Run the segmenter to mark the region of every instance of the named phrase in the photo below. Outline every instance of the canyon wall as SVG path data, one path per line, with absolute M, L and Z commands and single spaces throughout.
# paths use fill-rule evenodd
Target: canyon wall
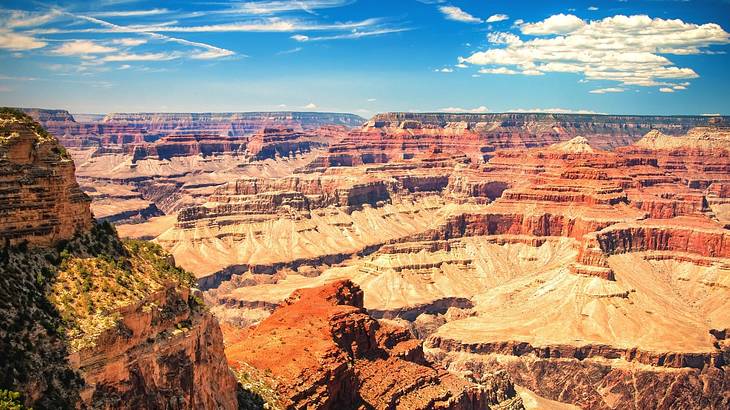
M 0 113 L 0 162 L 3 172 L 0 236 L 4 239 L 0 269 L 3 284 L 0 329 L 2 351 L 0 388 L 21 391 L 25 405 L 41 408 L 151 409 L 156 408 L 237 408 L 236 382 L 225 360 L 220 327 L 198 298 L 191 294 L 192 277 L 174 264 L 174 259 L 157 245 L 144 242 L 121 242 L 111 225 L 95 223 L 91 216 L 88 197 L 81 192 L 74 179 L 73 164 L 57 141 L 26 115 L 16 110 L 2 109 Z
M 24 241 L 40 245 L 49 245 L 63 239 L 69 239 L 76 233 L 87 229 L 91 226 L 92 218 L 89 208 L 90 199 L 81 191 L 74 177 L 74 163 L 64 149 L 58 145 L 54 138 L 36 124 L 30 118 L 18 113 L 2 112 L 0 119 L 0 240 L 7 244 L 17 244 Z

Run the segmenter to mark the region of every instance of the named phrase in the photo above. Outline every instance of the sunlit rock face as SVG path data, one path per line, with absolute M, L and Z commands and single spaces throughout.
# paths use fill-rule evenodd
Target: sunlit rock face
M 0 278 L 3 284 L 0 296 L 0 348 L 3 357 L 0 363 L 0 389 L 21 392 L 24 405 L 35 408 L 90 408 L 113 409 L 168 408 L 237 408 L 237 384 L 224 356 L 222 335 L 218 322 L 191 292 L 194 281 L 190 274 L 175 266 L 174 259 L 157 245 L 141 241 L 121 241 L 111 225 L 97 223 L 92 217 L 89 197 L 82 192 L 75 180 L 73 162 L 59 142 L 29 117 L 16 110 L 0 109 L 0 167 L 1 173 L 0 218 Z
M 639 402 L 666 408 L 727 408 L 728 309 L 730 272 L 728 134 L 722 119 L 702 117 L 650 117 L 535 114 L 390 114 L 379 115 L 352 130 L 333 122 L 316 128 L 272 123 L 244 137 L 218 133 L 181 133 L 71 150 L 83 188 L 95 199 L 93 208 L 118 221 L 121 233 L 149 238 L 174 255 L 178 263 L 193 272 L 211 311 L 223 324 L 227 358 L 240 380 L 260 379 L 270 403 L 337 407 L 349 401 L 384 409 L 396 402 L 407 408 L 490 406 L 536 404 L 546 407 L 630 408 Z M 184 115 L 155 123 L 158 130 L 191 130 Z M 129 126 L 154 120 L 144 116 L 115 119 Z
M 227 338 L 274 317 L 277 307 L 294 291 L 348 278 L 363 290 L 363 306 L 378 320 L 398 323 L 423 340 L 425 359 L 471 381 L 504 370 L 524 398 L 553 405 L 555 401 L 587 408 L 631 407 L 636 401 L 686 408 L 721 408 L 728 404 L 723 388 L 727 383 L 728 284 L 730 280 L 730 241 L 722 208 L 726 201 L 728 155 L 725 129 L 717 124 L 685 132 L 678 128 L 671 143 L 647 147 L 654 134 L 629 136 L 636 144 L 613 150 L 583 134 L 537 147 L 519 146 L 491 151 L 485 163 L 469 136 L 457 150 L 459 139 L 416 125 L 387 126 L 371 122 L 362 129 L 352 132 L 289 177 L 242 179 L 220 188 L 204 205 L 192 209 L 157 241 L 192 264 L 214 313 L 226 323 Z M 337 198 L 357 183 L 385 188 L 379 199 L 350 206 Z M 713 159 L 704 170 L 697 158 Z M 415 136 L 431 133 L 429 142 Z
M 0 240 L 14 245 L 24 241 L 40 245 L 50 245 L 60 240 L 69 239 L 76 233 L 91 228 L 92 218 L 89 208 L 90 199 L 82 192 L 74 177 L 74 163 L 63 147 L 50 135 L 29 118 L 19 113 L 3 112 L 0 116 L 0 182 Z
M 384 409 L 397 407 L 411 409 L 523 409 L 522 402 L 508 378 L 503 373 L 486 375 L 478 382 L 471 382 L 431 365 L 425 361 L 419 341 L 412 338 L 405 327 L 376 321 L 363 309 L 363 291 L 350 281 L 336 281 L 323 286 L 295 292 L 268 318 L 255 328 L 228 345 L 227 354 L 231 363 L 245 364 L 266 372 L 276 386 L 280 406 L 288 408 L 310 408 L 333 409 L 358 407 Z

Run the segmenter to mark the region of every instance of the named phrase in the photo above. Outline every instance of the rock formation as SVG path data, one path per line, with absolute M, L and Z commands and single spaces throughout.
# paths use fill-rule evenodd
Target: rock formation
M 191 294 L 192 276 L 175 266 L 173 258 L 155 244 L 137 241 L 120 242 L 112 225 L 97 224 L 92 220 L 88 198 L 80 190 L 74 179 L 73 164 L 57 141 L 26 115 L 12 109 L 1 109 L 0 114 L 0 147 L 3 182 L 0 209 L 3 216 L 0 235 L 5 240 L 0 259 L 2 290 L 0 308 L 0 349 L 3 353 L 0 362 L 0 388 L 22 392 L 24 404 L 38 408 L 93 408 L 116 409 L 189 408 L 237 408 L 236 383 L 224 357 L 221 331 L 217 323 L 198 297 Z
M 17 244 L 24 241 L 40 245 L 49 245 L 63 239 L 69 239 L 79 231 L 87 230 L 91 226 L 92 218 L 89 209 L 89 199 L 80 189 L 74 178 L 74 164 L 63 147 L 59 146 L 56 140 L 24 114 L 5 109 L 0 114 L 0 240 L 7 244 Z
M 200 279 L 214 313 L 234 328 L 268 321 L 277 306 L 296 289 L 317 286 L 348 278 L 364 290 L 364 305 L 373 317 L 395 320 L 425 340 L 425 357 L 457 374 L 476 379 L 501 369 L 528 395 L 597 409 L 635 406 L 646 401 L 658 407 L 721 408 L 729 404 L 726 396 L 728 347 L 723 333 L 730 325 L 725 312 L 730 280 L 730 249 L 726 229 L 711 204 L 724 203 L 727 155 L 722 150 L 701 148 L 648 149 L 640 144 L 609 151 L 593 146 L 589 138 L 578 137 L 543 147 L 495 149 L 483 165 L 470 160 L 468 138 L 460 151 L 446 137 L 440 147 L 427 144 L 402 145 L 408 134 L 396 129 L 393 145 L 372 148 L 382 156 L 366 156 L 345 146 L 348 139 L 367 131 L 354 131 L 293 176 L 270 179 L 255 178 L 232 183 L 158 239 L 159 243 L 189 261 L 196 261 L 194 246 L 229 260 L 229 267 Z M 326 186 L 340 186 L 347 181 L 381 181 L 388 199 L 352 209 L 337 201 L 321 202 Z M 673 138 L 692 140 L 697 134 L 722 144 L 724 129 L 715 126 Z M 700 156 L 714 158 L 713 172 L 694 169 Z M 358 139 L 359 148 L 369 144 L 368 139 Z M 389 130 L 382 133 L 383 142 L 390 138 Z M 203 264 L 189 266 L 200 273 Z M 690 182 L 704 177 L 702 185 Z
M 524 406 L 510 381 L 501 374 L 484 375 L 478 382 L 470 382 L 433 367 L 424 359 L 420 344 L 410 336 L 405 328 L 376 321 L 363 308 L 363 292 L 350 281 L 339 281 L 322 287 L 294 292 L 273 314 L 254 329 L 228 346 L 226 350 L 229 360 L 235 366 L 248 365 L 269 373 L 283 407 L 294 408 L 342 409 L 346 408 L 403 409 L 520 409 Z

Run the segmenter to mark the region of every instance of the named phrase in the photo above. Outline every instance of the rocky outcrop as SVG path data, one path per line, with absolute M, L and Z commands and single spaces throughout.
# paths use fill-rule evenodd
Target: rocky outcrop
M 84 348 L 70 355 L 71 366 L 79 369 L 85 383 L 80 392 L 81 400 L 92 408 L 106 409 L 201 408 L 209 409 L 236 408 L 236 383 L 228 367 L 223 350 L 223 340 L 221 331 L 216 320 L 185 291 L 180 292 L 174 287 L 168 287 L 150 295 L 140 302 L 122 309 L 120 322 L 115 327 L 100 334 L 92 347 Z
M 289 128 L 266 128 L 260 132 L 252 135 L 249 139 L 247 148 L 249 155 L 258 160 L 262 160 L 268 158 L 273 159 L 279 157 L 288 157 L 298 155 L 311 151 L 312 149 L 325 147 L 327 144 L 327 139 L 311 133 L 297 132 L 293 129 Z
M 306 176 L 275 179 L 260 179 L 256 178 L 242 179 L 225 185 L 217 190 L 215 194 L 209 198 L 209 202 L 201 206 L 185 208 L 178 215 L 178 226 L 182 228 L 193 228 L 199 222 L 238 215 L 250 215 L 260 219 L 265 214 L 287 213 L 292 210 L 299 211 L 309 211 L 330 206 L 354 208 L 364 205 L 375 205 L 380 201 L 389 201 L 389 194 L 382 181 L 359 181 L 352 179 Z
M 423 358 L 419 342 L 410 338 L 405 329 L 381 323 L 371 318 L 363 308 L 363 292 L 348 280 L 317 288 L 297 291 L 268 318 L 235 343 L 226 347 L 229 360 L 234 366 L 246 363 L 272 375 L 282 405 L 288 408 L 311 408 L 328 409 L 364 407 L 380 409 L 404 408 L 413 409 L 455 409 L 522 408 L 521 399 L 516 394 L 510 381 L 502 375 L 486 375 L 479 383 L 469 382 L 431 366 Z
M 153 158 L 161 160 L 168 160 L 174 157 L 183 157 L 200 155 L 204 157 L 219 154 L 236 154 L 245 152 L 246 144 L 246 140 L 241 138 L 233 137 L 210 135 L 175 135 L 173 136 L 166 136 L 153 143 L 131 144 L 127 145 L 123 150 L 126 154 L 131 155 L 133 163 L 144 159 Z
M 16 244 L 25 241 L 38 245 L 50 245 L 58 241 L 71 238 L 75 233 L 89 229 L 93 220 L 89 208 L 90 199 L 82 192 L 74 177 L 74 163 L 63 148 L 56 140 L 24 114 L 7 109 L 0 112 L 0 241 L 11 244 Z
M 0 113 L 0 165 L 2 180 L 0 238 L 4 239 L 0 260 L 2 291 L 0 307 L 0 347 L 2 351 L 0 388 L 22 392 L 25 405 L 39 408 L 170 409 L 208 408 L 237 409 L 236 382 L 225 361 L 220 327 L 198 298 L 189 293 L 194 278 L 174 265 L 174 259 L 157 245 L 140 241 L 121 242 L 111 224 L 95 224 L 91 216 L 88 197 L 82 193 L 74 179 L 73 164 L 57 141 L 27 116 L 14 110 L 2 109 Z

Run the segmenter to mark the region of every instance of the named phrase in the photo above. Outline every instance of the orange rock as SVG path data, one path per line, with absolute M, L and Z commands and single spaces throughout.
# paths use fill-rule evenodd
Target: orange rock
M 246 363 L 260 370 L 271 373 L 278 383 L 277 391 L 285 407 L 331 409 L 362 407 L 382 409 L 398 408 L 409 409 L 476 409 L 503 402 L 520 409 L 521 402 L 509 380 L 503 380 L 499 387 L 489 391 L 441 370 L 435 369 L 425 362 L 419 342 L 412 340 L 404 329 L 390 325 L 383 325 L 369 316 L 362 306 L 364 293 L 350 281 L 338 281 L 317 288 L 300 290 L 294 293 L 271 316 L 229 345 L 226 350 L 229 362 L 235 367 Z

